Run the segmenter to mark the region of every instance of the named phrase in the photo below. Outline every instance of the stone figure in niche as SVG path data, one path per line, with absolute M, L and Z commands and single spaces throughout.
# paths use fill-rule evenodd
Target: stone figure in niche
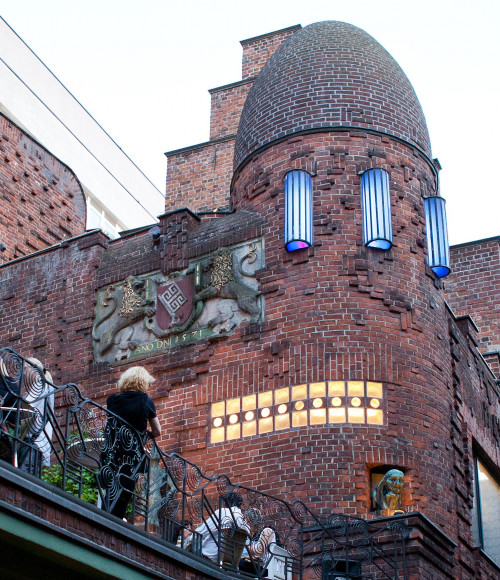
M 404 483 L 404 476 L 403 472 L 397 469 L 391 469 L 386 473 L 373 492 L 373 502 L 377 511 L 382 511 L 386 515 L 394 515 L 394 513 L 401 510 L 401 495 Z
M 105 297 L 98 307 L 100 311 L 99 321 L 95 324 L 92 335 L 96 352 L 101 358 L 116 345 L 116 336 L 124 329 L 130 327 L 138 321 L 143 319 L 147 316 L 152 316 L 155 312 L 155 306 L 153 302 L 145 297 L 145 277 L 129 276 L 121 286 L 112 285 L 107 288 Z M 120 340 L 120 350 L 133 350 L 138 346 L 133 339 L 133 332 L 128 334 L 125 340 Z

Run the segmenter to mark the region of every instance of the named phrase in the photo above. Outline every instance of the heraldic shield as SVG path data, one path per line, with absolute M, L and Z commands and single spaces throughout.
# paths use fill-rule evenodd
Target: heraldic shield
M 157 324 L 164 331 L 176 326 L 181 326 L 188 321 L 193 312 L 194 306 L 194 283 L 192 275 L 165 282 L 157 286 L 156 315 Z

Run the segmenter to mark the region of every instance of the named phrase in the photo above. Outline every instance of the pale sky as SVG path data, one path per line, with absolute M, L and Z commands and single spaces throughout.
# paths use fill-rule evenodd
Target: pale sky
M 209 136 L 209 89 L 241 79 L 241 53 L 240 40 L 297 24 L 305 25 L 322 20 L 342 20 L 358 26 L 370 34 L 388 50 L 404 70 L 414 87 L 427 119 L 434 156 L 441 161 L 441 193 L 446 199 L 451 244 L 500 235 L 500 181 L 496 175 L 500 129 L 500 2 L 496 0 L 424 0 L 408 2 L 403 0 L 322 0 L 296 1 L 254 0 L 247 2 L 235 0 L 84 0 L 0 0 L 0 14 L 156 185 L 164 192 L 166 165 L 164 152 L 206 141 Z

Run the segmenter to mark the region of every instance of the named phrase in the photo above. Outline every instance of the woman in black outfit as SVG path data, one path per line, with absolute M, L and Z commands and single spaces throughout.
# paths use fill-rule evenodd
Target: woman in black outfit
M 117 384 L 120 393 L 111 395 L 107 400 L 107 409 L 120 418 L 116 419 L 108 418 L 106 437 L 107 447 L 103 456 L 101 475 L 101 486 L 107 488 L 106 503 L 112 503 L 114 497 L 119 496 L 115 504 L 109 512 L 123 519 L 135 485 L 135 476 L 139 473 L 143 473 L 145 468 L 145 459 L 142 450 L 142 442 L 149 422 L 151 436 L 155 438 L 161 436 L 161 428 L 156 413 L 154 402 L 147 394 L 149 384 L 155 380 L 144 367 L 131 367 L 120 376 Z M 110 470 L 117 480 L 118 484 L 113 493 L 108 490 L 111 485 L 106 486 L 106 481 L 110 482 Z M 138 432 L 142 439 L 137 442 L 137 435 L 129 429 L 127 425 L 121 423 L 119 419 L 123 419 Z

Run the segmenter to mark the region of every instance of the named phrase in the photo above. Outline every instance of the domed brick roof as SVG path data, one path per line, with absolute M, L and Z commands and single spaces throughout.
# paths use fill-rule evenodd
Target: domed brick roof
M 363 30 L 343 22 L 327 21 L 309 25 L 294 34 L 282 44 L 269 60 L 256 79 L 250 91 L 243 109 L 236 140 L 234 162 L 235 169 L 254 151 L 276 140 L 299 132 L 322 131 L 337 127 L 358 127 L 382 132 L 414 144 L 431 158 L 431 148 L 425 119 L 422 109 L 411 84 L 399 65 L 382 46 Z

